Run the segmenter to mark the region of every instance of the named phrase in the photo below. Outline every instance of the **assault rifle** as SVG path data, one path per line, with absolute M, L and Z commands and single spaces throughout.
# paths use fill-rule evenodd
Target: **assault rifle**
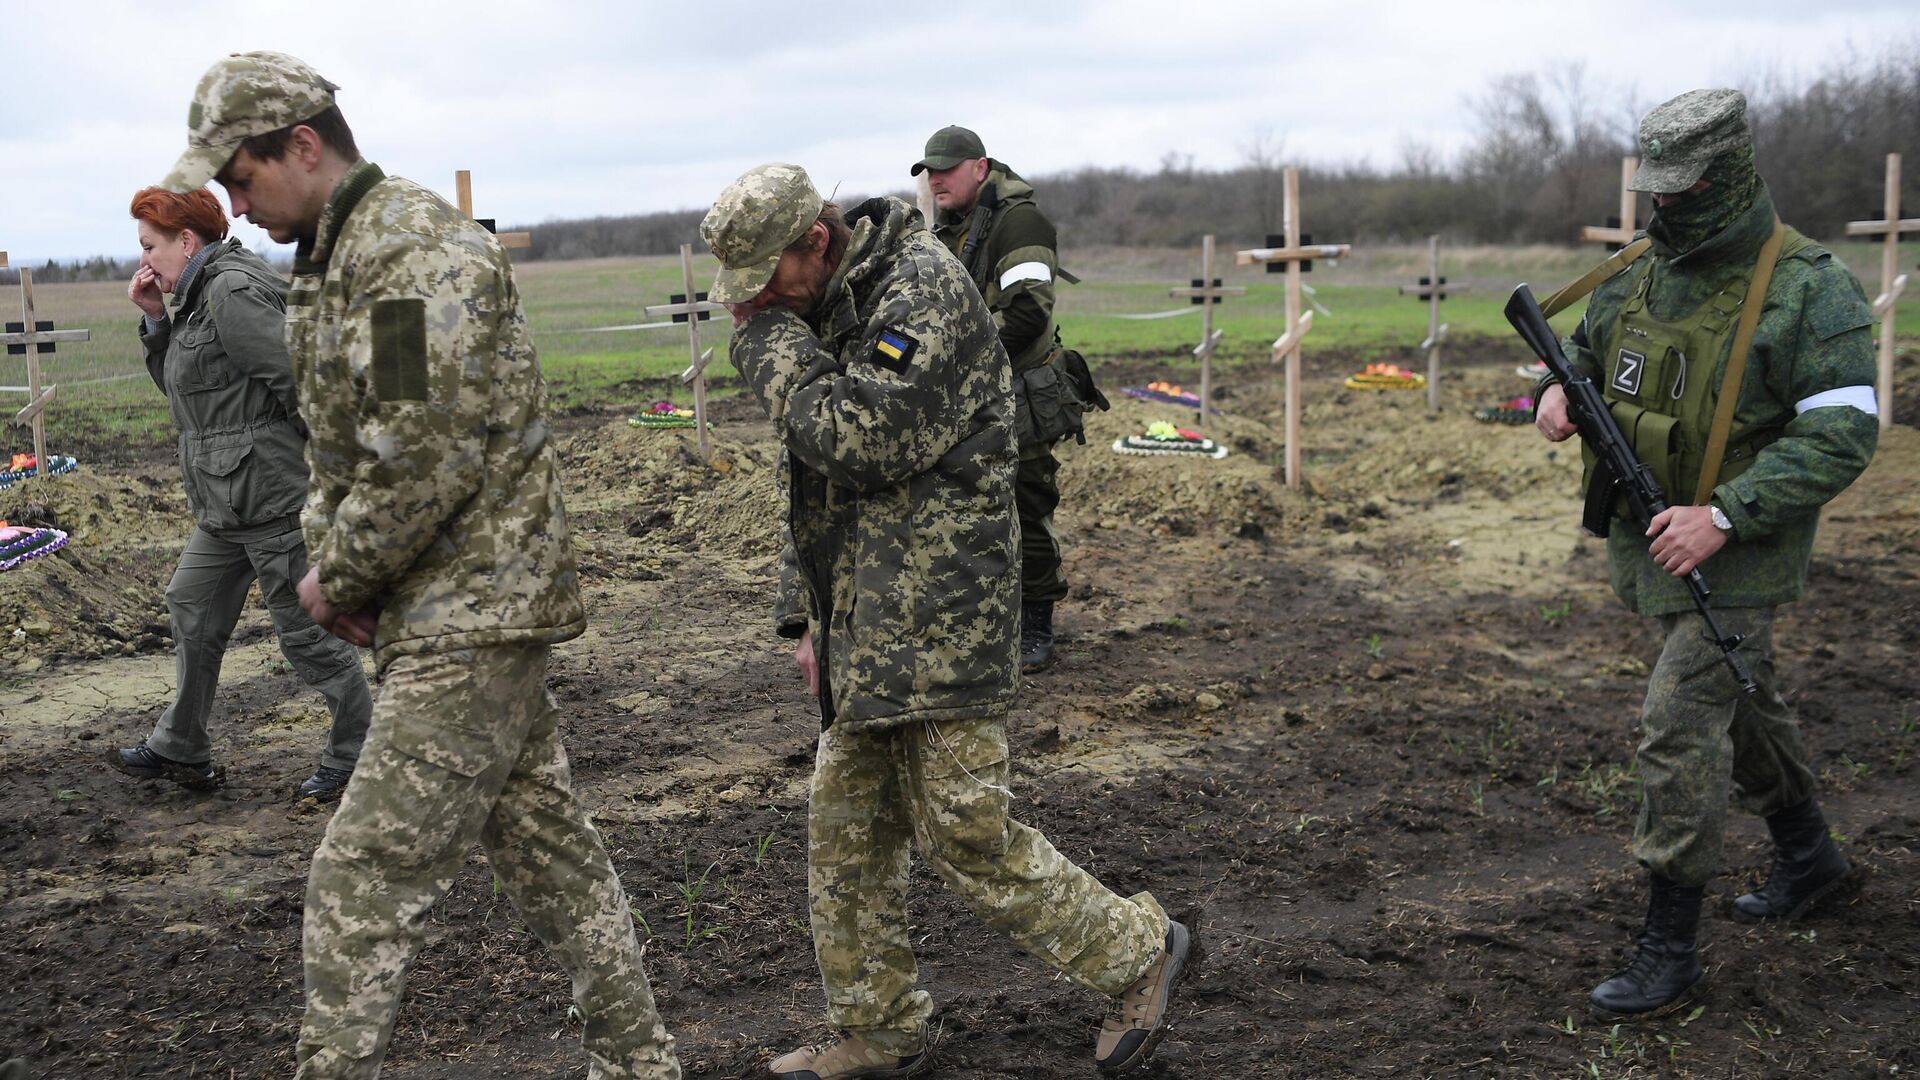
M 1586 445 L 1595 451 L 1598 458 L 1586 497 L 1582 524 L 1591 535 L 1606 537 L 1615 505 L 1622 494 L 1643 532 L 1669 506 L 1650 468 L 1640 462 L 1591 378 L 1570 364 L 1528 285 L 1517 286 L 1505 308 L 1506 318 L 1540 360 L 1544 362 L 1565 389 L 1572 416 Z M 1723 632 L 1709 604 L 1710 589 L 1696 567 L 1683 578 L 1694 602 L 1705 622 L 1709 637 L 1718 647 L 1743 692 L 1753 695 L 1759 689 L 1735 651 L 1744 638 Z

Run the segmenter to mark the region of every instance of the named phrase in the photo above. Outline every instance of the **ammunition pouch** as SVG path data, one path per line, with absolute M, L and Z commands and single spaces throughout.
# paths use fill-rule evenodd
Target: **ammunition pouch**
M 1058 349 L 1046 362 L 1015 374 L 1016 403 L 1015 424 L 1018 448 L 1023 452 L 1048 447 L 1070 435 L 1081 444 L 1086 443 L 1084 413 L 1090 408 L 1105 410 L 1111 406 L 1095 383 L 1084 357 L 1075 350 Z

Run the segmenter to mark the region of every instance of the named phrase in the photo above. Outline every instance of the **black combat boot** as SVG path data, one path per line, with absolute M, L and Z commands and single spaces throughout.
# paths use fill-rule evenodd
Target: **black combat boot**
M 1595 1011 L 1610 1018 L 1658 1016 L 1684 1003 L 1690 991 L 1700 982 L 1703 972 L 1697 956 L 1697 930 L 1704 894 L 1704 886 L 1681 886 L 1656 873 L 1650 875 L 1651 891 L 1647 918 L 1634 955 L 1627 967 L 1594 989 L 1590 1000 Z
M 1772 814 L 1766 820 L 1774 845 L 1774 858 L 1767 880 L 1759 889 L 1734 899 L 1735 916 L 1747 922 L 1768 919 L 1794 919 L 1805 913 L 1818 900 L 1842 886 L 1849 872 L 1849 863 L 1829 835 L 1828 826 L 1815 801 L 1810 798 L 1797 805 Z
M 166 779 L 192 790 L 210 790 L 220 787 L 224 781 L 225 769 L 210 762 L 196 763 L 179 762 L 152 751 L 144 742 L 136 747 L 112 749 L 107 752 L 107 762 L 117 770 L 140 779 Z
M 1021 626 L 1021 669 L 1023 673 L 1032 673 L 1049 667 L 1055 660 L 1052 618 L 1054 606 L 1052 602 L 1023 603 Z

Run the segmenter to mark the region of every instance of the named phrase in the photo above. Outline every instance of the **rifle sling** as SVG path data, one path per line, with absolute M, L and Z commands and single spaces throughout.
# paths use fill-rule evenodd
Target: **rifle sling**
M 1721 383 L 1698 484 L 1691 501 L 1694 506 L 1707 503 L 1717 482 L 1741 389 L 1745 366 L 1785 233 L 1785 227 L 1776 219 L 1772 233 L 1760 250 L 1736 329 L 1727 366 Z
M 1540 305 L 1543 314 L 1550 318 L 1588 295 L 1601 283 L 1618 273 L 1651 247 L 1651 240 L 1643 236 L 1628 245 L 1578 279 L 1546 298 Z

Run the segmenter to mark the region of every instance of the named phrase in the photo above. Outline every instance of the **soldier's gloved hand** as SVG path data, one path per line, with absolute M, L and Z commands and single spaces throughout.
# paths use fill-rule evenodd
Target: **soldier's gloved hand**
M 1577 427 L 1569 417 L 1568 399 L 1564 387 L 1556 383 L 1547 387 L 1541 394 L 1536 413 L 1535 426 L 1546 439 L 1555 442 L 1563 441 L 1577 432 Z
M 819 674 L 817 660 L 812 644 L 810 627 L 799 639 L 793 658 L 806 680 L 810 694 L 817 698 L 819 694 Z
M 1673 506 L 1656 515 L 1650 523 L 1646 535 L 1655 538 L 1649 551 L 1657 564 L 1674 576 L 1684 576 L 1700 565 L 1725 545 L 1727 536 L 1712 523 L 1710 507 L 1704 506 Z

